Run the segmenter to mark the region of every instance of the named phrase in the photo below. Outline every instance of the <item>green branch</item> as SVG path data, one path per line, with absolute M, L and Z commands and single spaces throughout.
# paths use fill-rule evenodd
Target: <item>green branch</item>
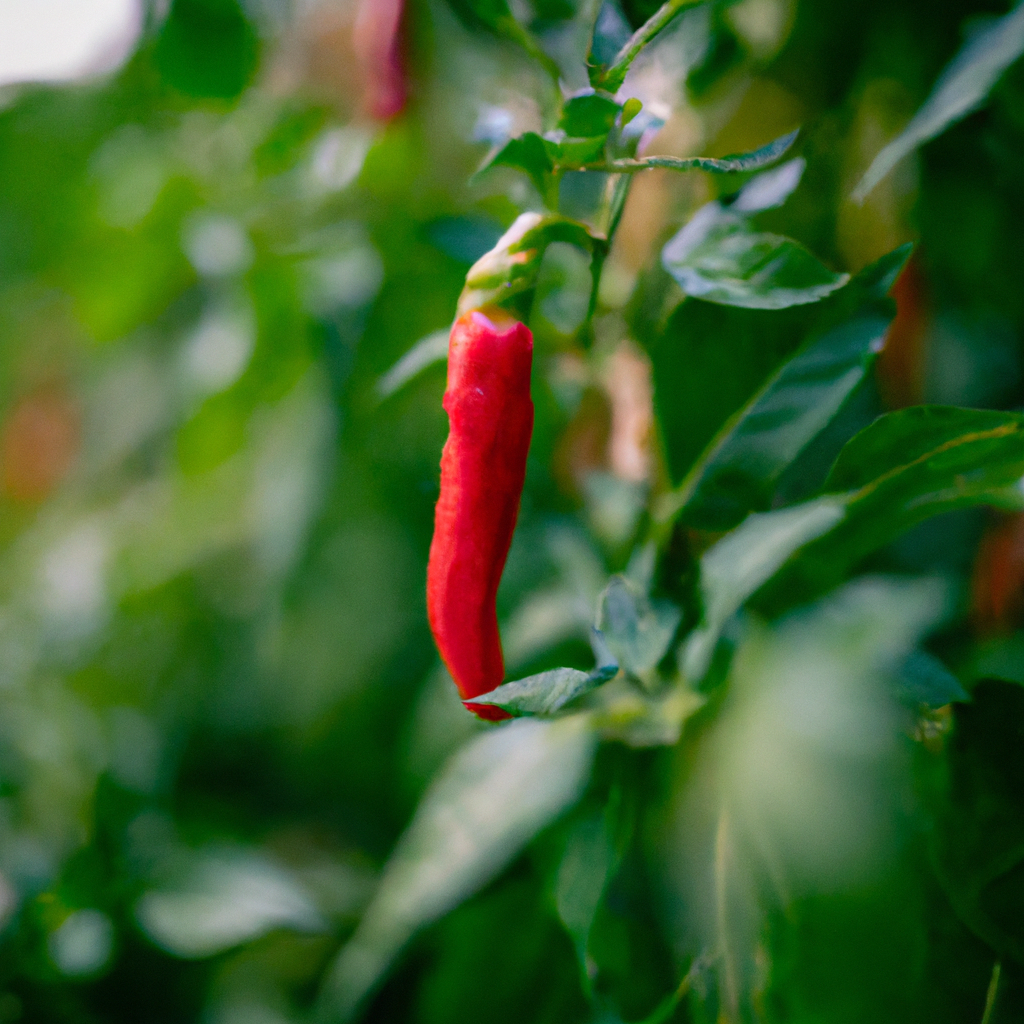
M 512 15 L 498 19 L 497 23 L 499 30 L 506 38 L 520 46 L 524 51 L 538 62 L 552 79 L 557 87 L 561 77 L 561 70 L 559 66 L 541 47 L 533 37 Z
M 667 0 L 652 17 L 634 33 L 617 55 L 612 64 L 591 80 L 594 87 L 613 93 L 620 88 L 632 63 L 641 50 L 666 28 L 677 15 L 687 8 L 706 2 L 706 0 Z

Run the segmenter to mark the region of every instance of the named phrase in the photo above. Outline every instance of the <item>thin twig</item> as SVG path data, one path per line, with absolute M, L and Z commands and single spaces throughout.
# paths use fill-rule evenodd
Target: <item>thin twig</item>
M 612 64 L 602 72 L 594 83 L 595 87 L 614 92 L 620 87 L 632 63 L 641 50 L 668 26 L 674 18 L 686 8 L 706 2 L 706 0 L 668 0 L 630 38 L 616 56 Z
M 981 1024 L 991 1024 L 995 1008 L 1001 974 L 1001 961 L 996 961 L 993 968 L 987 992 L 985 1006 Z

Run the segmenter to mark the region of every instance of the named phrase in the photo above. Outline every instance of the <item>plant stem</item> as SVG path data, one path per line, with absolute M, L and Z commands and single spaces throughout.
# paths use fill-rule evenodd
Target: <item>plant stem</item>
M 737 974 L 730 943 L 730 916 L 728 884 L 729 862 L 732 856 L 729 814 L 724 806 L 720 812 L 715 836 L 714 875 L 715 901 L 718 936 L 718 948 L 722 963 L 722 997 L 725 1004 L 724 1015 L 719 1019 L 731 1022 L 738 1018 L 739 995 Z
M 503 35 L 510 40 L 516 43 L 540 64 L 552 79 L 557 89 L 561 76 L 561 70 L 558 65 L 540 46 L 530 33 L 513 17 L 502 17 L 500 21 L 500 28 Z
M 619 52 L 611 65 L 600 74 L 594 83 L 595 87 L 614 92 L 621 86 L 632 63 L 641 50 L 668 26 L 674 18 L 686 8 L 706 2 L 706 0 L 667 0 L 657 12 L 635 32 Z
M 981 1024 L 991 1024 L 995 1008 L 1001 973 L 1001 961 L 996 961 L 993 968 L 991 977 L 987 992 L 985 1006 Z

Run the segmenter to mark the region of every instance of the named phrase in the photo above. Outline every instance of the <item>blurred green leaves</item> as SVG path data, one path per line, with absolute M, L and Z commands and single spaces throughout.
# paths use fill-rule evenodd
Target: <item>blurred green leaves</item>
M 350 1017 L 415 932 L 458 905 L 502 870 L 537 832 L 579 799 L 586 784 L 595 743 L 586 715 L 578 715 L 550 722 L 528 719 L 498 727 L 482 735 L 453 757 L 431 788 L 385 869 L 379 890 L 356 931 L 329 974 L 321 998 L 321 1011 L 325 1019 Z
M 980 106 L 1007 68 L 1024 53 L 1024 10 L 1019 5 L 1010 13 L 977 30 L 944 70 L 925 103 L 899 135 L 885 146 L 876 157 L 853 192 L 854 201 L 861 202 L 900 161 L 920 146 L 932 139 Z
M 259 42 L 255 31 L 236 0 L 173 0 L 169 13 L 161 28 L 155 44 L 154 61 L 165 82 L 173 88 L 193 97 L 230 100 L 240 95 L 255 73 L 259 56 Z
M 234 851 L 224 850 L 197 857 L 173 888 L 169 885 L 146 892 L 136 906 L 135 913 L 141 927 L 153 941 L 176 956 L 194 958 L 210 956 L 283 927 L 306 932 L 320 932 L 327 927 L 315 904 L 298 881 L 285 870 L 263 858 Z
M 1018 412 L 923 406 L 886 413 L 873 381 L 903 372 L 932 400 L 1018 406 L 1021 309 L 1013 273 L 1020 215 L 1018 73 L 1002 76 L 990 113 L 961 123 L 856 209 L 844 199 L 869 155 L 902 123 L 962 34 L 969 41 L 883 165 L 973 110 L 1015 58 L 1021 17 L 930 5 L 712 4 L 675 19 L 686 3 L 455 2 L 465 24 L 517 44 L 522 54 L 459 26 L 440 5 L 405 5 L 401 53 L 411 101 L 400 118 L 378 125 L 360 106 L 381 5 L 177 0 L 152 11 L 139 51 L 116 76 L 5 93 L 0 119 L 0 875 L 0 1020 L 295 1022 L 319 1008 L 414 1024 L 472 1021 L 900 1021 L 950 1024 L 981 1019 L 993 961 L 1005 963 L 995 1011 L 1012 1019 L 1020 937 L 1019 622 L 1012 531 L 996 531 L 1005 560 L 988 577 L 972 566 L 991 506 L 1019 511 L 1024 467 Z M 537 432 L 499 613 L 511 681 L 484 698 L 524 719 L 493 729 L 465 712 L 430 643 L 421 594 L 444 429 L 442 363 L 464 276 L 461 310 L 502 303 L 534 329 Z M 917 236 L 918 303 L 886 298 Z M 1000 633 L 966 606 L 987 586 L 1005 587 Z M 657 168 L 741 173 L 738 190 L 717 178 L 632 174 Z M 483 138 L 498 145 L 490 172 L 467 184 Z M 795 136 L 748 149 L 801 122 L 800 157 L 779 163 Z M 980 366 L 1000 387 L 969 390 Z M 586 647 L 596 608 L 604 646 Z
M 842 503 L 832 498 L 823 498 L 792 508 L 752 515 L 703 555 L 700 564 L 700 582 L 703 610 L 702 624 L 690 636 L 686 644 L 682 670 L 693 680 L 704 676 L 724 625 L 743 603 L 776 573 L 795 550 L 835 527 L 844 517 Z

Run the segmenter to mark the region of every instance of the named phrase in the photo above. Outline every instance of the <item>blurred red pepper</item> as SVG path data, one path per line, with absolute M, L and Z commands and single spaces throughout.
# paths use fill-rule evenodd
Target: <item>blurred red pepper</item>
M 929 310 L 927 286 L 917 252 L 910 259 L 893 286 L 891 293 L 896 302 L 897 312 L 887 334 L 885 345 L 876 364 L 879 387 L 887 408 L 894 409 L 920 404 L 923 400 L 925 380 Z
M 34 502 L 43 500 L 54 490 L 70 469 L 77 453 L 80 437 L 80 420 L 78 407 L 62 385 L 47 385 L 22 397 L 13 408 L 0 431 L 0 483 L 5 494 L 19 501 Z
M 353 48 L 360 68 L 363 85 L 363 107 L 370 117 L 378 121 L 388 121 L 402 112 L 406 101 L 406 79 L 404 55 L 402 51 L 402 27 L 404 8 L 404 0 L 361 0 L 357 10 L 352 39 Z
M 1024 528 L 1024 513 L 1001 517 L 986 532 L 979 547 L 975 562 L 972 584 L 972 615 L 976 631 L 983 636 L 1009 633 L 1024 622 Z
M 534 417 L 530 390 L 533 338 L 526 325 L 509 319 L 495 321 L 478 310 L 459 317 L 450 334 L 447 388 L 443 402 L 451 425 L 441 462 L 441 484 L 428 567 L 427 595 L 428 617 L 439 651 L 468 709 L 492 721 L 508 717 L 501 709 L 473 704 L 468 699 L 492 691 L 503 682 L 504 666 L 495 605 L 497 590 L 510 547 L 519 508 Z

